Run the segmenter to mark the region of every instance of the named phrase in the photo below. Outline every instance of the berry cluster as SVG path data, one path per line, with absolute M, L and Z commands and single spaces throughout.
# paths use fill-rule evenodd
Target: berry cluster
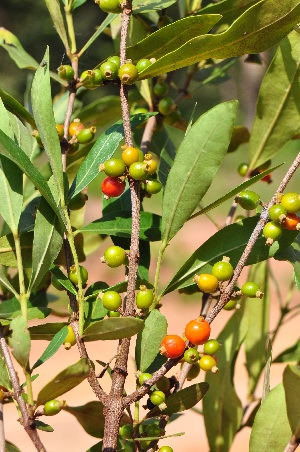
M 268 160 L 268 161 L 261 165 L 250 173 L 250 177 L 252 177 L 261 173 L 267 170 L 271 165 L 271 160 Z M 247 174 L 249 167 L 248 163 L 241 163 L 238 168 L 238 172 L 240 176 L 244 177 Z M 271 174 L 268 174 L 260 180 L 269 184 L 272 182 Z
M 162 116 L 164 122 L 170 125 L 174 125 L 179 122 L 182 118 L 180 111 L 177 109 L 177 105 L 171 97 L 165 97 L 168 93 L 169 87 L 165 81 L 163 77 L 159 77 L 156 83 L 153 88 L 153 92 L 158 99 L 158 111 Z

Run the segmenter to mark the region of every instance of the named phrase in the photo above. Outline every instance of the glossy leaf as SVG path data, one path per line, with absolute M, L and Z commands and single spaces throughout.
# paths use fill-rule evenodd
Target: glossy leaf
M 202 399 L 209 389 L 209 384 L 205 382 L 194 384 L 175 393 L 170 395 L 165 401 L 167 407 L 162 412 L 157 408 L 152 409 L 147 416 L 148 418 L 156 416 L 160 414 L 164 414 L 169 415 L 183 411 L 191 408 L 197 404 Z
M 295 344 L 281 352 L 272 362 L 273 363 L 280 363 L 299 362 L 300 360 L 300 339 L 298 340 L 297 340 Z
M 74 198 L 74 196 L 85 188 L 99 173 L 99 164 L 103 163 L 111 157 L 124 137 L 123 121 L 120 120 L 104 132 L 97 140 L 82 164 L 79 169 L 76 177 L 70 189 L 69 198 Z M 137 126 L 145 121 L 152 114 L 140 114 L 132 116 L 130 122 L 133 129 Z
M 131 237 L 132 227 L 132 213 L 130 212 L 115 211 L 115 212 L 107 215 L 79 229 L 78 232 L 88 232 L 123 237 Z M 148 212 L 144 212 L 142 211 L 140 215 L 140 239 L 150 241 L 158 241 L 161 237 L 160 231 L 161 223 L 161 216 Z
M 55 123 L 52 103 L 51 90 L 49 71 L 49 50 L 48 48 L 43 58 L 47 65 L 40 66 L 36 72 L 32 85 L 31 95 L 33 112 L 41 140 L 51 166 L 52 171 L 61 199 L 64 199 L 64 192 L 63 173 L 61 152 L 61 148 Z
M 300 36 L 296 31 L 292 31 L 280 45 L 273 60 L 270 65 L 261 85 L 257 105 L 256 114 L 252 129 L 249 146 L 249 155 L 250 167 L 253 169 L 264 163 L 276 155 L 289 140 L 293 138 L 297 131 L 300 118 L 299 108 L 300 98 L 300 87 L 298 82 L 300 73 Z
M 137 369 L 143 372 L 150 366 L 156 357 L 159 353 L 160 348 L 162 339 L 166 336 L 167 332 L 167 327 L 168 325 L 165 316 L 160 313 L 157 309 L 151 311 L 149 315 L 146 319 L 144 329 L 138 334 L 135 352 L 135 358 Z
M 126 338 L 131 337 L 135 335 L 143 329 L 144 325 L 143 320 L 137 318 L 131 317 L 120 317 L 118 318 L 110 318 L 98 321 L 93 323 L 84 330 L 83 336 L 86 342 L 100 340 L 112 340 Z
M 21 307 L 20 302 L 16 297 L 3 301 L 0 305 L 0 318 L 3 324 L 3 319 L 9 319 L 11 320 L 21 315 Z M 28 320 L 35 318 L 43 319 L 51 313 L 51 309 L 44 306 L 36 306 L 30 301 L 28 301 L 27 306 L 27 314 Z
M 138 0 L 133 0 L 133 5 L 132 3 L 133 10 L 133 14 L 137 14 L 146 13 L 152 11 L 159 11 L 170 6 L 176 2 L 176 0 L 143 0 L 143 3 Z
M 260 0 L 222 0 L 217 3 L 210 3 L 205 7 L 200 10 L 198 14 L 220 14 L 223 16 L 218 23 L 218 25 L 225 23 L 230 23 L 238 18 L 243 13 L 248 9 L 255 4 L 259 3 Z
M 89 365 L 87 360 L 85 357 L 80 359 L 77 363 L 69 366 L 58 374 L 48 383 L 41 389 L 38 395 L 37 401 L 37 405 L 44 405 L 47 401 L 52 400 L 64 394 L 80 384 L 89 374 Z
M 206 15 L 202 16 L 192 16 L 182 19 L 160 29 L 138 43 L 134 46 L 127 49 L 127 57 L 131 59 L 135 62 L 142 58 L 154 58 L 158 59 L 171 52 L 175 51 L 190 40 L 206 33 L 220 20 L 221 16 L 219 15 Z
M 36 219 L 34 231 L 33 251 L 32 262 L 33 260 L 32 273 L 29 288 L 31 291 L 38 285 L 45 274 L 49 269 L 58 255 L 61 249 L 63 241 L 63 230 L 57 216 L 53 210 L 50 210 L 46 201 L 42 199 L 39 205 L 39 208 L 36 215 Z
M 69 45 L 66 31 L 62 14 L 61 12 L 59 0 L 45 0 L 45 3 L 48 9 L 56 30 L 62 41 L 64 45 L 65 49 L 69 49 Z
M 294 274 L 296 286 L 300 291 L 300 235 L 298 234 L 292 244 L 286 248 L 282 250 L 281 250 L 274 256 L 276 260 L 285 261 L 286 261 L 290 262 L 294 269 Z
M 63 410 L 75 416 L 77 420 L 88 434 L 98 438 L 102 438 L 104 433 L 104 426 L 105 418 L 103 412 L 103 407 L 102 403 L 97 401 L 93 401 L 86 404 L 82 406 L 74 407 L 67 406 L 63 407 Z M 123 415 L 121 419 L 120 426 L 130 422 L 128 415 Z
M 29 359 L 29 355 L 31 346 L 30 334 L 27 328 L 27 324 L 26 320 L 22 317 L 17 317 L 11 322 L 10 327 L 12 331 L 11 337 L 9 339 L 9 344 L 12 349 L 12 353 L 14 357 L 23 369 L 25 369 L 27 365 Z
M 64 326 L 68 324 L 69 323 L 63 322 L 57 322 L 53 323 L 49 323 L 33 326 L 29 328 L 30 334 L 32 340 L 44 340 L 51 341 L 59 331 L 61 331 Z
M 107 314 L 108 310 L 104 307 L 100 298 L 96 296 L 96 298 L 93 298 L 86 301 L 84 305 L 84 315 L 85 319 L 84 328 L 85 330 L 87 328 L 89 324 L 96 322 L 103 319 Z
M 235 435 L 239 428 L 243 415 L 243 407 L 233 385 L 234 366 L 239 349 L 246 335 L 248 327 L 246 318 L 243 316 L 244 306 L 242 305 L 241 309 L 235 312 L 229 320 L 221 333 L 218 337 L 218 341 L 223 344 L 218 353 L 218 365 L 219 371 L 216 375 L 209 372 L 206 373 L 206 381 L 210 386 L 209 392 L 203 400 L 203 408 L 204 418 L 208 440 L 211 452 L 224 452 L 229 450 Z
M 162 293 L 163 294 L 179 289 L 188 287 L 197 291 L 197 287 L 193 280 L 194 274 L 210 273 L 212 265 L 216 262 L 222 259 L 223 256 L 228 256 L 234 268 L 239 260 L 259 219 L 259 216 L 254 216 L 228 226 L 219 231 L 212 236 L 194 252 L 191 256 L 182 266 Z M 263 236 L 259 237 L 247 260 L 246 265 L 251 265 L 277 255 L 277 253 L 288 246 L 292 241 L 296 234 L 292 231 L 284 230 L 281 238 L 270 247 L 265 246 L 265 239 Z
M 68 330 L 67 326 L 64 326 L 59 332 L 55 334 L 55 335 L 41 356 L 32 367 L 32 370 L 38 367 L 48 360 L 49 359 L 56 353 L 63 343 L 68 334 Z
M 279 0 L 265 0 L 258 3 L 247 10 L 225 31 L 216 35 L 210 34 L 194 38 L 182 46 L 160 58 L 153 64 L 140 74 L 140 78 L 147 78 L 197 63 L 197 62 L 211 58 L 223 59 L 248 53 L 260 53 L 272 47 L 287 35 L 299 21 L 300 17 L 300 5 L 299 0 L 286 0 L 284 3 Z
M 259 409 L 256 415 L 253 426 L 250 439 L 250 452 L 264 451 L 283 451 L 288 443 L 292 434 L 287 415 L 284 389 L 282 382 L 269 393 L 264 402 Z
M 290 365 L 285 368 L 283 375 L 283 384 L 285 393 L 286 405 L 287 413 L 291 429 L 294 435 L 298 430 L 297 440 L 300 436 L 299 428 L 300 416 L 300 407 L 298 402 L 300 398 L 300 371 L 298 366 Z
M 8 93 L 2 89 L 0 87 L 0 96 L 4 105 L 6 109 L 16 115 L 20 118 L 24 120 L 34 128 L 36 128 L 36 125 L 34 119 L 26 109 L 13 97 Z
M 34 420 L 37 429 L 42 431 L 49 432 L 53 432 L 54 430 L 51 426 L 39 420 L 35 419 L 35 422 Z
M 268 339 L 269 325 L 270 294 L 268 281 L 269 275 L 268 266 L 266 261 L 252 266 L 249 274 L 247 278 L 250 281 L 255 281 L 259 286 L 264 295 L 262 299 L 245 299 L 245 316 L 247 317 L 249 324 L 249 329 L 245 339 L 246 366 L 248 374 L 248 394 L 249 400 L 254 393 L 259 379 L 259 378 L 267 360 L 266 347 Z
M 193 212 L 210 186 L 215 175 L 227 151 L 235 119 L 237 107 L 237 102 L 226 102 L 215 107 L 200 117 L 191 128 L 190 132 L 186 136 L 176 154 L 175 160 L 168 177 L 164 193 L 162 223 L 162 246 L 165 247 L 183 225 Z
M 52 265 L 51 265 L 50 269 L 51 273 L 55 276 L 59 283 L 63 285 L 65 288 L 66 289 L 74 295 L 76 296 L 77 294 L 77 292 L 74 286 L 64 273 L 62 272 L 58 266 Z
M 1 355 L 0 360 L 0 385 L 9 390 L 13 388 L 12 387 L 8 371 L 3 357 Z

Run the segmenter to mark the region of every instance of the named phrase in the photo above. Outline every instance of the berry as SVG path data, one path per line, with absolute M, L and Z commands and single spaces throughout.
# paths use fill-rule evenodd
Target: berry
M 204 371 L 217 371 L 217 365 L 216 361 L 212 356 L 208 355 L 203 355 L 200 360 L 199 363 L 200 368 Z
M 78 284 L 78 278 L 75 266 L 71 266 L 69 274 L 69 278 L 71 282 L 77 286 Z M 83 287 L 85 285 L 88 279 L 88 273 L 84 266 L 79 266 L 82 283 Z
M 161 99 L 158 105 L 158 109 L 161 114 L 165 116 L 165 115 L 169 115 L 175 108 L 175 104 L 172 98 L 168 97 L 164 97 L 166 98 Z
M 239 222 L 245 219 L 245 216 L 241 215 L 240 215 L 236 216 L 236 217 L 234 221 L 235 222 Z
M 81 77 L 80 78 L 83 86 L 88 89 L 94 89 L 95 87 L 95 86 L 92 81 L 95 74 L 94 70 L 85 70 L 81 75 Z
M 136 69 L 137 69 L 139 73 L 146 69 L 148 67 L 152 64 L 150 60 L 148 59 L 141 59 L 141 61 L 140 59 L 136 65 Z
M 74 332 L 70 324 L 66 327 L 68 328 L 68 333 L 63 343 L 64 346 L 66 350 L 70 350 L 69 349 L 76 344 L 76 340 Z
M 56 124 L 56 129 L 58 134 L 59 140 L 62 140 L 64 136 L 64 126 L 61 124 Z
M 125 181 L 119 182 L 120 181 L 116 178 L 109 176 L 107 176 L 103 181 L 101 187 L 102 193 L 108 197 L 117 197 L 121 195 L 124 192 L 126 184 Z
M 198 362 L 191 365 L 193 366 L 189 369 L 187 376 L 187 380 L 190 381 L 198 377 L 198 376 L 200 372 L 200 366 Z
M 139 150 L 133 147 L 127 147 L 122 153 L 122 159 L 126 166 L 129 167 L 134 163 L 139 161 Z M 144 155 L 143 158 L 144 160 Z
M 280 221 L 280 222 L 284 221 L 287 214 L 287 210 L 280 204 L 274 204 L 269 210 L 269 216 L 271 220 L 276 221 Z
M 300 224 L 300 218 L 295 214 L 290 213 L 286 215 L 286 218 L 283 224 L 284 228 L 288 230 L 299 230 Z
M 148 437 L 159 437 L 161 435 L 161 431 L 160 427 L 156 424 L 149 424 L 151 425 L 147 425 L 145 430 L 147 438 Z
M 271 174 L 268 174 L 262 178 L 261 181 L 265 182 L 269 184 L 272 183 L 272 178 Z
M 180 357 L 184 352 L 185 348 L 185 341 L 180 336 L 176 335 L 168 335 L 163 338 L 163 339 L 161 343 L 160 353 L 164 355 L 168 358 L 173 359 Z
M 215 291 L 218 287 L 218 280 L 215 276 L 208 274 L 201 274 L 198 278 L 197 274 L 194 279 L 197 283 L 200 290 L 206 293 L 211 293 Z
M 103 11 L 109 13 L 118 13 L 121 11 L 120 6 L 120 1 L 118 0 L 95 0 L 95 4 L 96 2 L 102 10 Z
M 148 180 L 145 182 L 144 189 L 145 189 L 147 193 L 152 194 L 150 195 L 159 193 L 162 189 L 162 183 L 157 180 Z
M 160 378 L 161 379 L 157 381 L 156 385 L 157 389 L 164 392 L 165 393 L 169 391 L 171 386 L 170 384 L 170 380 L 165 376 L 164 376 Z
M 204 320 L 203 316 L 199 316 L 198 318 L 190 321 L 186 326 L 185 331 L 185 335 L 188 341 L 189 340 L 192 344 L 196 345 L 200 345 L 205 343 L 209 339 L 210 333 L 210 326 L 208 322 Z
M 65 401 L 59 401 L 55 399 L 45 403 L 44 407 L 44 411 L 46 416 L 52 416 L 57 414 L 61 411 L 62 407 L 66 405 Z
M 152 374 L 148 373 L 142 373 L 139 377 L 139 384 L 142 386 L 145 382 L 151 378 L 152 378 Z
M 103 259 L 109 267 L 114 268 L 115 268 L 124 264 L 126 255 L 124 249 L 118 246 L 112 246 L 108 248 L 107 248 L 104 254 L 104 259 Z
M 72 67 L 73 66 L 67 65 L 61 65 L 58 69 L 58 73 L 59 77 L 65 80 L 72 80 L 74 77 L 74 71 Z
M 0 388 L 0 402 L 1 404 L 4 398 L 4 390 L 3 392 L 2 388 Z
M 146 154 L 145 157 L 146 168 L 148 175 L 153 175 L 157 170 L 157 165 L 156 161 L 152 159 L 152 155 L 150 154 Z
M 227 310 L 225 311 L 230 311 L 234 309 L 235 309 L 237 302 L 238 301 L 234 299 L 230 299 L 224 307 L 223 309 Z
M 192 364 L 196 363 L 199 359 L 199 354 L 197 350 L 193 348 L 190 348 L 186 350 L 184 354 L 184 359 L 186 363 Z
M 247 163 L 241 163 L 238 168 L 238 172 L 240 176 L 244 177 L 247 173 L 249 166 Z
M 131 63 L 124 63 L 120 68 L 118 72 L 118 75 L 120 79 L 123 84 L 130 85 L 134 83 L 138 78 L 138 71 L 135 65 Z
M 84 207 L 85 204 L 88 198 L 87 195 L 80 192 L 75 197 L 71 199 L 68 205 L 68 208 L 71 210 L 79 210 Z
M 105 173 L 109 176 L 116 177 L 121 176 L 125 171 L 125 165 L 122 159 L 117 158 L 113 158 L 108 160 L 104 163 L 104 169 Z
M 156 390 L 154 391 L 153 391 L 150 397 L 150 400 L 153 404 L 155 406 L 161 405 L 165 400 L 165 395 L 162 391 Z
M 233 274 L 233 268 L 231 264 L 225 260 L 223 260 L 215 263 L 212 268 L 212 275 L 216 277 L 219 281 L 225 281 L 231 279 L 231 278 Z
M 145 287 L 147 286 L 142 286 L 142 289 L 137 293 L 136 300 L 136 304 L 139 309 L 148 309 L 151 305 L 153 301 L 153 292 L 150 290 Z
M 130 424 L 123 424 L 119 429 L 119 433 L 122 438 L 127 439 L 131 439 L 133 436 L 133 426 Z
M 267 245 L 271 245 L 282 236 L 282 227 L 279 223 L 275 221 L 271 221 L 266 224 L 263 230 L 263 236 L 267 239 L 266 243 Z
M 100 69 L 95 69 L 91 78 L 91 82 L 93 86 L 94 85 L 98 86 L 103 84 L 103 78 Z
M 120 313 L 117 311 L 108 311 L 107 315 L 109 318 L 116 317 L 120 317 Z
M 93 139 L 96 131 L 96 127 L 92 127 L 88 129 L 87 128 L 83 129 L 78 133 L 77 137 L 78 143 L 82 144 L 86 144 L 91 142 Z
M 120 57 L 116 55 L 114 56 L 109 57 L 107 61 L 110 61 L 114 63 L 118 68 L 119 70 L 120 66 Z
M 162 97 L 166 95 L 169 89 L 168 84 L 164 82 L 160 82 L 156 83 L 153 89 L 154 94 L 159 97 Z
M 182 118 L 181 114 L 179 110 L 175 110 L 177 111 L 174 111 L 164 117 L 164 122 L 170 125 L 173 125 L 177 123 Z
M 204 345 L 204 350 L 205 354 L 209 355 L 213 355 L 217 353 L 219 350 L 220 346 L 217 340 L 213 339 L 209 339 Z
M 235 200 L 240 206 L 246 210 L 252 210 L 256 208 L 260 203 L 260 198 L 258 194 L 252 191 L 248 190 L 243 190 L 235 199 Z
M 118 75 L 118 66 L 112 61 L 109 61 L 102 63 L 100 67 L 100 70 L 103 80 L 111 80 L 115 79 Z
M 258 285 L 254 282 L 250 282 L 248 281 L 242 286 L 241 291 L 244 296 L 251 298 L 255 298 L 255 297 L 259 298 L 263 295 Z
M 122 299 L 119 293 L 114 291 L 107 291 L 103 294 L 102 299 L 102 303 L 104 307 L 105 308 L 110 311 L 117 311 L 117 310 L 122 304 Z
M 131 177 L 135 180 L 145 180 L 148 174 L 146 170 L 146 166 L 145 163 L 141 162 L 136 162 L 129 166 L 129 173 Z
M 173 452 L 173 448 L 172 448 L 169 446 L 163 446 L 157 451 L 160 452 Z
M 122 451 L 125 452 L 135 452 L 135 446 L 133 441 L 125 441 L 127 442 L 123 444 L 123 448 Z
M 300 209 L 300 195 L 297 193 L 291 193 L 284 194 L 281 200 L 281 205 L 286 209 L 288 213 L 297 213 Z
M 75 120 L 70 124 L 68 131 L 69 134 L 72 138 L 74 135 L 77 136 L 79 132 L 85 128 L 83 124 L 82 124 L 78 118 L 77 119 L 73 119 Z

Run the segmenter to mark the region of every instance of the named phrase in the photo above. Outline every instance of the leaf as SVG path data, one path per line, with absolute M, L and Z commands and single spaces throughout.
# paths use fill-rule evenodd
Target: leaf
M 104 434 L 104 429 L 105 417 L 103 413 L 103 407 L 102 403 L 97 401 L 93 401 L 86 404 L 82 406 L 74 407 L 67 406 L 63 407 L 63 410 L 75 416 L 78 421 L 89 435 L 99 438 L 102 438 Z M 121 419 L 120 425 L 123 425 L 130 422 L 128 415 L 123 415 Z
M 63 322 L 58 322 L 54 323 L 48 323 L 35 326 L 29 328 L 30 335 L 32 340 L 46 340 L 51 341 L 59 331 L 61 331 L 64 326 L 68 324 L 69 323 Z
M 176 0 L 143 0 L 143 3 L 138 0 L 133 0 L 132 6 L 133 10 L 133 14 L 137 14 L 146 13 L 152 11 L 157 11 L 161 10 L 170 6 L 176 2 Z
M 22 368 L 25 369 L 28 363 L 31 344 L 30 336 L 29 332 L 27 328 L 27 324 L 26 320 L 22 317 L 17 317 L 11 322 L 10 327 L 12 331 L 12 335 L 9 339 L 9 345 L 13 348 L 12 353 L 15 358 Z
M 20 449 L 16 448 L 18 447 L 16 446 L 12 443 L 6 440 L 5 441 L 5 445 L 6 451 L 4 452 L 21 452 Z
M 57 0 L 45 0 L 46 5 L 48 9 L 56 30 L 62 41 L 67 52 L 68 52 L 69 48 L 69 45 L 66 31 L 63 18 L 60 7 L 59 1 Z
M 233 152 L 238 149 L 238 148 L 241 144 L 248 143 L 250 138 L 250 134 L 248 128 L 245 126 L 234 126 L 233 131 L 229 147 L 228 148 L 228 153 Z
M 111 213 L 77 230 L 76 232 L 88 233 L 87 232 L 123 237 L 131 237 L 132 227 L 132 212 L 116 211 Z M 140 239 L 150 241 L 157 241 L 161 239 L 160 229 L 161 225 L 161 216 L 148 212 L 141 212 L 140 214 Z
M 20 118 L 24 120 L 34 128 L 36 128 L 36 125 L 34 119 L 26 109 L 13 97 L 8 93 L 2 89 L 0 87 L 0 96 L 4 105 L 6 109 L 16 115 Z
M 16 253 L 14 240 L 12 234 L 9 234 L 0 238 L 0 263 L 6 266 L 13 267 L 17 267 Z M 22 263 L 24 268 L 31 268 L 32 260 L 31 256 L 32 248 L 33 235 L 34 234 L 30 233 L 20 235 L 21 248 L 22 256 Z
M 300 339 L 298 339 L 296 343 L 292 346 L 286 349 L 277 356 L 272 362 L 273 363 L 280 363 L 299 362 L 300 360 Z
M 210 273 L 212 265 L 216 262 L 222 259 L 223 256 L 228 256 L 234 268 L 239 260 L 259 219 L 259 216 L 254 216 L 223 228 L 212 236 L 194 252 L 188 260 L 182 266 L 162 293 L 165 294 L 179 289 L 188 287 L 197 291 L 197 287 L 193 280 L 194 274 L 206 273 Z M 265 237 L 260 236 L 257 241 L 247 260 L 246 265 L 251 265 L 267 259 L 274 256 L 278 251 L 286 248 L 296 235 L 291 231 L 283 231 L 282 237 L 270 247 L 265 246 Z
M 266 345 L 268 340 L 269 324 L 270 294 L 268 280 L 269 276 L 268 265 L 266 261 L 252 266 L 248 278 L 249 281 L 255 281 L 259 286 L 264 295 L 262 299 L 253 299 L 245 301 L 245 316 L 247 317 L 249 324 L 249 328 L 245 340 L 246 367 L 248 374 L 248 400 L 254 394 L 259 378 L 267 360 L 266 351 Z
M 100 340 L 112 340 L 126 338 L 131 337 L 135 335 L 143 329 L 144 325 L 143 320 L 137 318 L 131 317 L 120 317 L 118 318 L 110 318 L 98 321 L 93 323 L 84 330 L 83 336 L 86 342 Z
M 101 299 L 96 296 L 96 298 L 87 300 L 84 305 L 84 316 L 85 318 L 84 329 L 86 329 L 90 323 L 93 323 L 103 319 L 106 315 L 107 315 L 108 311 L 103 305 Z
M 249 452 L 266 451 L 283 451 L 289 441 L 292 434 L 287 415 L 284 389 L 282 383 L 279 383 L 268 395 L 256 414 L 250 438 L 250 445 Z
M 275 156 L 282 148 L 296 133 L 299 126 L 300 115 L 298 106 L 300 101 L 300 87 L 298 82 L 300 71 L 300 36 L 296 31 L 292 31 L 288 37 L 281 43 L 276 53 L 262 82 L 257 103 L 256 115 L 254 121 L 249 146 L 249 154 L 250 168 L 254 169 Z
M 0 44 L 8 53 L 11 59 L 14 60 L 17 65 L 20 69 L 37 69 L 38 65 L 37 61 L 26 52 L 22 46 L 18 38 L 14 34 L 2 27 L 0 29 Z
M 2 272 L 0 269 L 0 282 L 2 286 L 3 286 L 15 296 L 18 297 L 18 295 L 14 288 L 10 283 L 9 281 Z M 1 307 L 2 303 L 0 306 Z
M 152 363 L 158 354 L 162 339 L 166 336 L 167 332 L 167 327 L 168 325 L 165 316 L 160 313 L 157 309 L 152 310 L 146 319 L 144 329 L 138 334 L 135 352 L 135 359 L 138 371 L 145 372 Z
M 287 414 L 289 421 L 290 427 L 293 434 L 295 434 L 298 430 L 298 434 L 295 439 L 298 439 L 300 435 L 299 431 L 300 413 L 300 407 L 298 402 L 300 398 L 300 371 L 298 366 L 292 365 L 288 365 L 285 369 L 283 375 L 283 383 L 285 394 Z
M 58 374 L 45 386 L 41 389 L 38 395 L 37 401 L 37 405 L 44 405 L 47 401 L 52 400 L 64 394 L 80 384 L 89 374 L 89 367 L 88 360 L 84 357 L 74 364 L 69 366 Z
M 51 426 L 39 420 L 35 419 L 35 422 L 34 420 L 37 429 L 42 431 L 49 432 L 53 432 L 54 430 Z
M 64 288 L 74 295 L 77 296 L 77 292 L 74 286 L 64 273 L 55 265 L 51 265 L 50 270 L 52 274 L 53 274 L 60 284 L 62 284 Z
M 261 400 L 263 404 L 263 402 L 270 391 L 270 371 L 272 359 L 272 343 L 268 335 L 268 338 L 266 346 L 266 361 L 264 375 L 263 385 L 262 398 Z
M 41 365 L 49 359 L 56 353 L 63 343 L 68 334 L 68 327 L 64 326 L 62 329 L 57 332 L 41 356 L 36 362 L 33 366 L 31 370 L 35 369 Z
M 176 413 L 189 409 L 196 405 L 204 396 L 207 392 L 210 386 L 205 382 L 197 383 L 190 386 L 170 395 L 165 402 L 167 406 L 163 411 L 160 411 L 158 407 L 155 408 L 149 412 L 147 416 L 148 418 L 156 416 L 160 414 L 166 415 L 170 415 Z
M 17 143 L 21 149 L 23 149 L 29 158 L 32 158 L 33 148 L 33 139 L 28 127 L 26 127 L 18 117 L 9 112 L 9 117 L 12 130 L 13 134 L 13 138 Z
M 99 165 L 109 159 L 113 154 L 124 137 L 123 121 L 120 120 L 104 132 L 97 140 L 82 164 L 79 169 L 76 177 L 70 189 L 69 196 L 71 200 L 74 196 L 85 188 L 99 173 Z M 146 120 L 153 114 L 136 114 L 131 117 L 130 121 L 132 130 L 133 129 Z
M 250 53 L 260 53 L 272 47 L 287 35 L 299 21 L 300 17 L 300 7 L 299 0 L 286 0 L 284 3 L 279 0 L 265 0 L 258 3 L 247 10 L 225 31 L 216 35 L 210 34 L 194 38 L 180 47 L 162 57 L 140 74 L 140 79 L 152 77 L 184 67 L 189 66 L 200 61 L 212 58 L 223 59 L 245 54 Z
M 31 95 L 33 112 L 41 140 L 49 161 L 55 181 L 57 185 L 59 194 L 61 199 L 64 200 L 64 194 L 63 171 L 62 164 L 61 149 L 55 122 L 52 103 L 51 90 L 49 71 L 49 48 L 47 48 L 44 58 L 46 65 L 40 66 L 37 70 L 32 84 Z
M 218 353 L 218 363 L 219 371 L 216 375 L 209 372 L 206 373 L 206 380 L 209 384 L 210 388 L 209 392 L 203 400 L 203 410 L 204 418 L 208 440 L 211 452 L 224 452 L 229 450 L 235 435 L 240 426 L 243 415 L 243 408 L 240 400 L 235 390 L 233 383 L 235 363 L 239 349 L 246 335 L 248 327 L 247 319 L 243 316 L 244 306 L 243 304 L 240 310 L 236 311 L 226 324 L 223 330 L 218 337 L 218 341 L 223 344 Z
M 87 50 L 91 45 L 100 35 L 108 26 L 108 25 L 119 15 L 110 13 L 101 24 L 97 29 L 96 31 L 86 43 L 80 51 L 78 55 L 79 57 L 83 54 L 85 50 Z M 81 5 L 75 6 L 75 4 L 80 2 L 81 1 L 83 3 L 87 0 L 82 1 L 82 0 L 75 0 L 73 6 L 72 10 Z
M 260 3 L 258 2 L 262 0 L 224 0 L 217 3 L 211 3 L 199 11 L 198 14 L 220 14 L 224 17 L 218 22 L 218 26 L 224 23 L 230 23 L 239 17 L 249 8 L 255 4 Z
M 293 242 L 290 246 L 278 251 L 275 255 L 274 258 L 277 260 L 282 261 L 287 261 L 291 263 L 294 269 L 294 274 L 296 286 L 300 291 L 300 235 L 298 234 Z
M 192 127 L 190 131 L 184 139 L 177 152 L 175 160 L 168 177 L 164 193 L 162 223 L 162 247 L 165 247 L 183 225 L 193 212 L 210 186 L 215 175 L 227 151 L 236 114 L 237 106 L 237 102 L 226 102 L 215 107 L 200 117 Z
M 13 389 L 12 388 L 12 386 L 7 368 L 3 357 L 1 355 L 0 360 L 0 385 L 9 390 Z
M 158 59 L 176 50 L 193 38 L 197 37 L 206 33 L 221 19 L 221 15 L 207 15 L 205 16 L 191 16 L 177 21 L 160 29 L 138 43 L 135 46 L 127 48 L 127 57 L 131 59 L 135 62 L 142 58 L 154 58 Z
M 168 176 L 176 155 L 176 148 L 170 136 L 165 132 L 166 134 L 166 139 L 161 151 L 160 158 L 160 163 L 159 167 L 158 172 L 159 179 L 163 186 L 164 187 L 165 187 Z

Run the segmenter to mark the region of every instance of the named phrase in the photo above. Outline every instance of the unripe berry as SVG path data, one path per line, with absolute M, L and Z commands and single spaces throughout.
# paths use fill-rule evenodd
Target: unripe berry
M 130 85 L 134 83 L 138 78 L 138 71 L 136 67 L 136 66 L 131 63 L 124 63 L 120 68 L 118 72 L 119 77 L 122 83 L 126 85 Z
M 235 199 L 235 200 L 240 206 L 246 210 L 252 210 L 256 208 L 260 203 L 260 198 L 258 194 L 252 191 L 248 190 L 243 190 Z
M 73 66 L 67 65 L 61 65 L 58 69 L 58 73 L 59 77 L 65 80 L 71 81 L 74 77 L 74 71 L 72 67 Z

